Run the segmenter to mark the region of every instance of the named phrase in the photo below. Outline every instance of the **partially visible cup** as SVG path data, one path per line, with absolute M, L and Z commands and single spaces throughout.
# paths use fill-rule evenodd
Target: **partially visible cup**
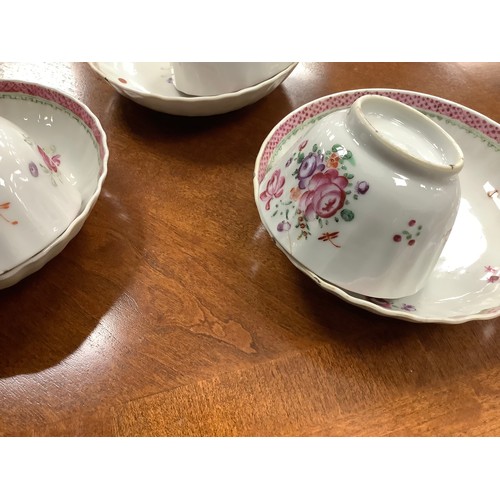
M 255 85 L 271 78 L 290 66 L 291 62 L 176 62 L 171 63 L 174 85 L 179 92 L 194 96 L 212 96 L 235 92 Z

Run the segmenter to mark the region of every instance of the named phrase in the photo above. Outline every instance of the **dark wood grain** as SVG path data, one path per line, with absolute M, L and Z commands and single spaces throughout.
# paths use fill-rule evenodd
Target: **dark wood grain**
M 82 100 L 99 118 L 107 134 L 110 151 L 109 170 L 102 194 L 80 233 L 56 259 L 15 286 L 0 292 L 0 436 L 209 436 L 464 435 L 487 436 L 500 435 L 500 319 L 470 322 L 460 325 L 414 324 L 375 315 L 346 303 L 318 287 L 290 264 L 263 230 L 254 202 L 252 179 L 255 159 L 263 140 L 277 122 L 295 108 L 318 97 L 343 90 L 371 87 L 399 88 L 442 96 L 500 121 L 500 63 L 301 63 L 281 86 L 258 103 L 226 115 L 197 118 L 177 117 L 152 111 L 122 97 L 84 63 L 2 64 L 0 78 L 32 80 L 59 88 Z

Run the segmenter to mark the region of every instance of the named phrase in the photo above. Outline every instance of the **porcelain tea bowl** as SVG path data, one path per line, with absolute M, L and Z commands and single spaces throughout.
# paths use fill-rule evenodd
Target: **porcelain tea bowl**
M 6 118 L 0 116 L 0 276 L 24 262 L 45 248 L 63 232 L 78 214 L 82 201 L 81 194 L 62 174 L 59 168 L 59 157 L 36 144 L 26 132 Z
M 258 84 L 273 77 L 290 66 L 291 62 L 171 62 L 174 85 L 178 91 L 191 96 L 213 96 L 240 91 Z
M 452 229 L 460 203 L 460 188 L 459 173 L 463 167 L 463 153 L 453 138 L 437 124 L 418 110 L 390 98 L 377 95 L 366 95 L 359 98 L 349 107 L 318 116 L 318 121 L 295 139 L 255 187 L 255 199 L 262 222 L 279 247 L 295 265 L 309 274 L 352 292 L 377 298 L 393 299 L 412 295 L 422 289 L 434 267 Z

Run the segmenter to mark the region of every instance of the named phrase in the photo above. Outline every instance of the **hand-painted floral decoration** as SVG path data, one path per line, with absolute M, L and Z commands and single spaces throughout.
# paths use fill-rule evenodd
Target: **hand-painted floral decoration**
M 7 222 L 12 225 L 17 225 L 19 221 L 15 220 L 11 220 L 7 218 L 4 214 L 0 212 L 0 217 Z M 5 203 L 0 203 L 0 210 L 5 211 L 3 210 L 8 210 L 10 207 L 10 202 L 3 202 Z
M 494 283 L 499 282 L 500 278 L 500 269 L 489 265 L 485 267 L 485 274 L 486 272 L 485 278 L 488 283 Z
M 43 163 L 39 163 L 39 165 L 44 172 L 51 174 L 51 181 L 54 186 L 57 186 L 56 178 L 62 184 L 62 180 L 60 172 L 58 168 L 61 162 L 59 153 L 50 157 L 42 147 L 38 145 L 37 147 L 38 151 L 42 157 Z M 31 167 L 29 171 L 33 174 Z
M 401 242 L 401 241 L 405 240 L 408 245 L 411 246 L 415 245 L 416 239 L 421 233 L 423 226 L 421 225 L 416 225 L 416 220 L 412 219 L 408 223 L 408 228 L 404 229 L 400 233 L 393 235 L 393 241 L 397 243 Z
M 51 146 L 48 153 L 44 147 L 43 149 L 40 145 L 36 145 L 36 148 L 42 158 L 43 162 L 39 162 L 38 165 L 32 161 L 28 164 L 28 170 L 33 177 L 38 177 L 40 170 L 45 173 L 51 175 L 51 183 L 55 186 L 57 186 L 57 180 L 61 183 L 63 182 L 59 168 L 61 163 L 61 159 L 60 154 L 54 154 L 56 149 L 55 146 Z M 34 148 L 35 144 L 30 137 L 25 135 L 23 140 Z
M 285 168 L 296 165 L 293 175 L 297 182 L 289 191 L 289 196 L 281 199 L 285 182 L 280 169 L 275 170 L 260 195 L 260 199 L 265 202 L 265 209 L 270 211 L 272 199 L 277 199 L 272 216 L 281 217 L 277 227 L 280 232 L 289 230 L 293 227 L 299 229 L 298 238 L 311 236 L 311 223 L 316 222 L 321 230 L 330 223 L 338 224 L 352 221 L 355 217 L 355 211 L 351 204 L 367 193 L 370 187 L 366 179 L 354 183 L 354 175 L 350 170 L 355 164 L 352 153 L 340 144 L 336 144 L 326 151 L 314 144 L 307 152 L 308 141 L 304 140 L 286 161 Z M 322 232 L 318 239 L 329 243 L 334 247 L 340 248 L 340 243 L 332 241 L 340 237 L 340 230 Z
M 386 299 L 370 297 L 366 297 L 366 299 L 373 303 L 382 307 L 389 310 L 399 310 L 403 311 L 412 312 L 417 311 L 414 305 L 403 303 L 399 304 L 397 301 L 390 299 Z
M 266 189 L 260 194 L 260 199 L 266 203 L 265 206 L 266 210 L 270 210 L 270 204 L 273 198 L 279 198 L 283 193 L 283 186 L 285 182 L 285 178 L 281 174 L 280 168 L 273 172 L 273 174 L 267 183 Z
M 39 173 L 38 168 L 34 162 L 30 162 L 28 167 L 30 172 L 33 177 L 38 177 Z

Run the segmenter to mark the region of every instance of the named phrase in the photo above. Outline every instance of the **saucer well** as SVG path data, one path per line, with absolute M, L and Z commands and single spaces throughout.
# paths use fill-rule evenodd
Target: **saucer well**
M 0 274 L 0 289 L 14 285 L 22 279 L 38 270 L 63 250 L 69 242 L 79 232 L 97 200 L 107 173 L 107 165 L 109 154 L 106 135 L 99 121 L 86 105 L 64 92 L 34 83 L 14 80 L 0 80 L 0 115 L 23 128 L 33 141 L 57 157 L 59 173 L 81 194 L 81 205 L 77 214 L 65 231 L 39 252 L 10 270 Z
M 221 94 L 216 96 L 195 97 L 183 94 L 176 89 L 173 82 L 171 63 L 165 62 L 89 62 L 90 67 L 101 76 L 120 94 L 145 107 L 168 114 L 184 116 L 205 116 L 221 114 L 236 110 L 257 102 L 277 88 L 291 73 L 298 63 L 293 63 L 273 77 L 258 84 L 232 93 Z
M 433 119 L 455 139 L 464 153 L 465 165 L 460 174 L 462 194 L 458 215 L 447 243 L 425 287 L 414 295 L 398 299 L 377 299 L 352 293 L 324 280 L 290 255 L 286 249 L 277 244 L 294 265 L 325 289 L 352 304 L 377 314 L 414 322 L 461 323 L 472 320 L 485 320 L 500 316 L 500 237 L 498 233 L 498 222 L 500 206 L 500 125 L 484 115 L 451 101 L 425 94 L 410 91 L 390 89 L 362 89 L 338 93 L 320 98 L 304 105 L 291 113 L 278 123 L 265 139 L 257 156 L 254 175 L 254 192 L 257 203 L 262 181 L 266 173 L 285 152 L 290 141 L 333 111 L 346 108 L 362 95 L 375 94 L 387 96 L 414 107 Z M 272 230 L 263 223 L 272 238 Z

